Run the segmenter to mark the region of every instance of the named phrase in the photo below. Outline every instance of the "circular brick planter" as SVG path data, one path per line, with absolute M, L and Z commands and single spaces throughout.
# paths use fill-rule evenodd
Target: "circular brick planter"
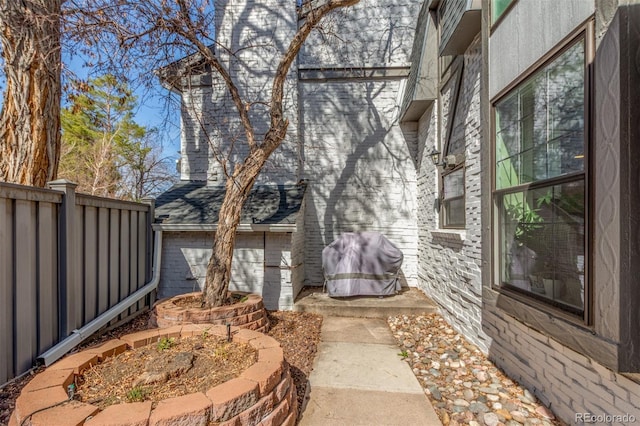
M 163 338 L 201 335 L 205 331 L 214 336 L 226 336 L 226 327 L 220 326 L 190 324 L 182 326 L 151 330 L 130 334 L 64 358 L 40 373 L 24 387 L 16 403 L 16 407 L 9 422 L 10 426 L 23 424 L 42 425 L 59 424 L 62 418 L 66 424 L 84 424 L 88 426 L 111 425 L 144 425 L 155 426 L 175 424 L 204 425 L 211 423 L 228 426 L 245 425 L 295 425 L 298 411 L 295 387 L 279 343 L 272 338 L 254 331 L 232 327 L 233 341 L 250 345 L 258 351 L 258 360 L 238 377 L 208 390 L 163 400 L 153 410 L 150 402 L 142 402 L 112 405 L 102 410 L 93 405 L 76 401 L 67 401 L 67 388 L 84 370 L 108 357 L 121 353 L 129 349 L 154 343 Z
M 181 300 L 202 296 L 200 292 L 195 292 L 179 295 L 158 301 L 154 306 L 150 321 L 153 325 L 161 328 L 184 324 L 212 324 L 223 325 L 227 324 L 260 332 L 268 332 L 268 320 L 262 297 L 255 294 L 243 294 L 246 300 L 227 306 L 218 307 L 209 309 L 180 307 L 175 303 Z

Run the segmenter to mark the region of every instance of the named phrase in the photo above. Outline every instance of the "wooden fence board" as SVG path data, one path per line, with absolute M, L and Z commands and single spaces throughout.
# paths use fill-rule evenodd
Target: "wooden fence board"
M 130 214 L 130 221 L 129 244 L 130 254 L 129 287 L 129 293 L 133 293 L 137 289 L 138 261 L 138 213 L 133 210 Z M 129 309 L 129 315 L 137 311 L 137 305 Z
M 58 340 L 58 280 L 57 225 L 57 205 L 41 201 L 38 206 L 38 256 L 39 260 L 38 277 L 39 284 L 38 299 L 38 321 L 39 325 L 38 342 L 38 352 L 41 353 L 50 348 Z
M 110 289 L 109 302 L 109 306 L 111 307 L 117 304 L 119 300 L 120 290 L 119 286 L 120 276 L 120 245 L 119 241 L 120 235 L 120 211 L 113 209 L 110 213 L 109 237 L 110 241 L 109 248 L 109 285 Z
M 14 227 L 13 202 L 11 199 L 6 199 L 0 198 L 0 383 L 3 383 L 16 375 L 13 360 L 14 344 L 13 336 L 14 322 L 14 288 L 13 271 L 14 253 L 13 248 L 14 238 L 13 231 Z
M 74 329 L 81 327 L 84 323 L 84 295 L 85 291 L 83 283 L 84 279 L 84 262 L 86 253 L 83 247 L 84 233 L 84 209 L 82 205 L 75 205 L 75 230 L 71 250 L 71 256 L 75 261 L 71 262 L 72 274 L 70 278 L 72 282 L 69 284 L 68 291 L 73 291 L 73 303 L 67 305 L 70 312 L 70 317 L 73 321 L 73 327 L 70 328 L 69 333 Z
M 84 207 L 84 216 L 83 220 L 84 226 L 83 251 L 84 265 L 84 280 L 83 284 L 84 290 L 84 319 L 83 323 L 87 323 L 97 316 L 98 293 L 97 272 L 98 257 L 97 227 L 98 213 L 97 208 L 89 206 Z
M 17 200 L 15 204 L 15 217 L 16 235 L 20 236 L 15 240 L 16 253 L 15 262 L 15 277 L 16 281 L 15 296 L 15 350 L 16 370 L 21 371 L 26 371 L 33 365 L 34 357 L 37 350 L 37 287 L 36 224 L 36 212 L 35 203 L 29 201 Z
M 54 190 L 45 190 L 17 185 L 0 184 L 0 385 L 30 369 L 36 357 L 54 345 L 74 329 L 81 327 L 142 286 L 148 277 L 148 267 L 152 254 L 148 244 L 152 239 L 147 217 L 151 208 L 142 204 L 75 195 L 74 185 L 61 181 L 50 183 Z M 143 302 L 131 308 L 132 313 L 147 305 Z
M 120 300 L 124 299 L 129 292 L 130 266 L 130 247 L 129 243 L 130 229 L 130 212 L 122 210 L 120 214 L 121 223 L 120 221 Z M 127 316 L 126 312 L 120 317 L 123 318 Z
M 98 214 L 98 259 L 100 259 L 97 266 L 98 268 L 98 313 L 101 314 L 107 310 L 109 306 L 109 267 L 110 263 L 109 242 L 109 210 L 105 208 L 100 208 Z
M 138 213 L 138 265 L 137 288 L 143 287 L 147 280 L 146 271 L 146 262 L 147 238 L 146 238 L 148 230 L 147 229 L 146 213 Z M 145 306 L 145 300 L 143 300 L 138 303 L 137 309 L 140 310 Z

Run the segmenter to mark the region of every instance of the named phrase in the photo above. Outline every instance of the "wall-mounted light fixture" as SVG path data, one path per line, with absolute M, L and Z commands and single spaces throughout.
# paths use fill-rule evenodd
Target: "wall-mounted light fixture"
M 438 166 L 441 165 L 440 160 L 440 158 L 441 152 L 437 150 L 438 149 L 434 146 L 432 150 L 429 154 L 434 165 Z
M 437 166 L 440 161 L 440 151 L 434 146 L 429 155 L 433 164 Z

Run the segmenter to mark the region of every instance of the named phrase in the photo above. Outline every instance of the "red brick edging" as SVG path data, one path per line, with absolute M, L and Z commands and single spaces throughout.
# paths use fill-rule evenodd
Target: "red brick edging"
M 228 324 L 239 327 L 264 332 L 268 331 L 268 320 L 262 297 L 255 294 L 246 294 L 246 300 L 232 305 L 205 309 L 180 307 L 175 302 L 183 299 L 202 296 L 200 292 L 195 292 L 179 295 L 158 301 L 154 306 L 150 320 L 152 325 L 162 328 L 184 324 L 215 324 L 224 325 Z
M 143 402 L 112 405 L 102 410 L 93 405 L 76 401 L 67 401 L 67 388 L 82 371 L 108 357 L 121 353 L 130 348 L 135 348 L 156 342 L 162 338 L 185 337 L 207 333 L 213 336 L 226 336 L 226 327 L 217 325 L 190 324 L 168 328 L 148 330 L 127 335 L 64 358 L 37 375 L 24 387 L 16 402 L 16 407 L 9 422 L 9 426 L 16 426 L 26 419 L 24 425 L 46 425 L 129 426 L 138 425 L 161 426 L 175 424 L 204 425 L 211 423 L 227 426 L 259 425 L 264 426 L 295 425 L 298 411 L 295 386 L 284 358 L 282 349 L 276 340 L 259 332 L 232 327 L 233 341 L 250 345 L 258 351 L 258 360 L 238 377 L 210 389 L 206 393 L 199 392 L 160 401 L 153 410 L 150 402 Z

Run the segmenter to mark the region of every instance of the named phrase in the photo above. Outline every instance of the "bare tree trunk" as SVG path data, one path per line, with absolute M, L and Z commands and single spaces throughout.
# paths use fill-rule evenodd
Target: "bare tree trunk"
M 226 301 L 231 274 L 231 267 L 236 238 L 237 229 L 240 222 L 242 208 L 249 196 L 251 190 L 264 164 L 278 144 L 272 143 L 273 149 L 267 150 L 259 148 L 251 153 L 242 164 L 238 165 L 233 175 L 227 179 L 225 196 L 219 214 L 219 219 L 213 246 L 213 252 L 208 264 L 205 287 L 203 293 L 203 303 L 208 307 L 220 306 Z M 286 133 L 286 123 L 283 123 L 285 130 L 277 134 L 281 142 Z
M 6 78 L 6 87 L 0 119 L 0 180 L 10 182 L 43 187 L 46 183 L 56 177 L 60 151 L 60 113 L 61 83 L 60 22 L 61 0 L 8 0 L 0 3 L 0 38 Z

